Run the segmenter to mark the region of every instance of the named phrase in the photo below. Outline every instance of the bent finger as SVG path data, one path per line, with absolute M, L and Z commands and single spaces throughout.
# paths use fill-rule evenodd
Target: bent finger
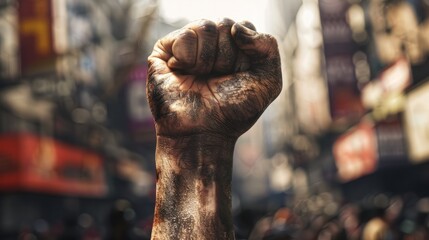
M 198 40 L 196 58 L 194 67 L 190 69 L 190 73 L 200 75 L 208 74 L 212 71 L 213 67 L 216 57 L 217 41 L 218 37 L 218 31 L 215 23 L 211 21 L 207 20 L 200 20 L 189 24 L 185 27 L 195 32 Z
M 227 73 L 231 73 L 234 69 L 235 62 L 237 58 L 238 49 L 231 34 L 231 29 L 235 22 L 230 19 L 226 18 L 217 23 L 218 34 L 219 32 L 218 38 L 216 59 L 214 64 L 213 71 L 220 74 Z

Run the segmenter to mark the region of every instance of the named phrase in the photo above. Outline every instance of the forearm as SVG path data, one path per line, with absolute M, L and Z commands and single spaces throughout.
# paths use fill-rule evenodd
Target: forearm
M 185 137 L 175 138 L 158 136 L 156 154 L 157 176 L 157 186 L 155 216 L 152 235 L 152 239 L 208 239 L 234 239 L 231 206 L 231 185 L 233 152 L 236 139 L 227 137 L 204 134 Z

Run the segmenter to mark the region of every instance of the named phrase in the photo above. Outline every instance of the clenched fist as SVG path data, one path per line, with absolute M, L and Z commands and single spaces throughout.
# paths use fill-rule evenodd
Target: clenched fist
M 178 136 L 204 133 L 225 135 L 237 137 L 250 128 L 269 104 L 281 91 L 281 79 L 280 60 L 277 45 L 275 39 L 269 35 L 257 33 L 251 23 L 238 24 L 226 19 L 218 23 L 205 20 L 194 22 L 170 34 L 157 42 L 153 52 L 149 58 L 148 97 L 151 109 L 156 121 L 158 135 L 177 137 Z
M 272 36 L 256 32 L 255 28 L 250 22 L 236 23 L 228 18 L 216 23 L 206 20 L 202 20 L 191 23 L 181 29 L 171 33 L 157 42 L 149 59 L 149 69 L 147 85 L 147 94 L 150 107 L 155 119 L 157 136 L 156 162 L 157 170 L 157 186 L 155 215 L 152 239 L 234 239 L 231 211 L 231 190 L 232 158 L 236 139 L 251 127 L 266 108 L 279 94 L 282 86 L 280 60 L 276 41 Z

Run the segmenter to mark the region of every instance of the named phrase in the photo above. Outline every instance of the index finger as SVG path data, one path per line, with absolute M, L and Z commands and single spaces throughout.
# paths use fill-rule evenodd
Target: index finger
M 154 49 L 152 53 L 149 58 L 149 62 L 158 62 L 158 64 L 163 64 L 156 59 L 161 60 L 168 68 L 175 69 L 184 69 L 193 67 L 195 65 L 197 50 L 197 36 L 195 32 L 189 29 L 182 28 L 171 33 L 167 35 L 161 39 L 155 44 Z

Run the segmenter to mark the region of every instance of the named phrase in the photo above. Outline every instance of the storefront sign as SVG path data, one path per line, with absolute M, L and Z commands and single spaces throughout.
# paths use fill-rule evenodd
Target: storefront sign
M 377 167 L 378 156 L 377 153 L 377 142 L 375 130 L 371 123 L 362 123 L 357 126 L 339 138 L 335 143 L 333 147 L 333 152 L 340 180 L 345 182 L 350 181 L 371 173 L 375 171 Z
M 106 194 L 107 188 L 104 177 L 103 163 L 101 157 L 97 154 L 77 147 L 62 143 L 48 137 L 37 136 L 32 134 L 5 134 L 0 136 L 0 178 L 0 189 L 3 190 L 44 192 L 60 194 L 71 194 L 81 196 L 102 196 Z

